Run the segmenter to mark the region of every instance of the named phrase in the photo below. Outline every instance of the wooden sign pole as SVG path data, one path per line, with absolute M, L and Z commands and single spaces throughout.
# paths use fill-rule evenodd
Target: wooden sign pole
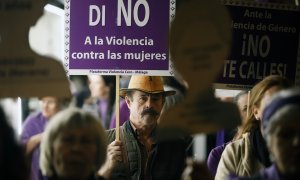
M 249 89 L 247 99 L 247 119 L 249 116 L 249 111 L 250 111 L 249 107 L 250 99 L 251 92 Z
M 116 107 L 116 135 L 115 140 L 119 141 L 120 139 L 120 116 L 119 112 L 120 114 L 119 97 L 120 97 L 119 94 L 120 76 L 118 75 L 116 75 L 116 101 L 115 105 L 116 103 L 115 109 Z

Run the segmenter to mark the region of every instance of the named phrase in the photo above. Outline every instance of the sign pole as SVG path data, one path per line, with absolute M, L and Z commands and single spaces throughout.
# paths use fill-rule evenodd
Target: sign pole
M 249 116 L 249 108 L 250 98 L 251 92 L 249 89 L 247 96 L 247 119 Z
M 116 135 L 115 140 L 119 141 L 120 139 L 120 117 L 119 119 L 120 115 L 119 113 L 120 108 L 119 103 L 119 96 L 120 98 L 119 93 L 120 77 L 119 75 L 116 75 L 116 104 L 115 102 L 116 106 L 115 105 L 116 109 Z

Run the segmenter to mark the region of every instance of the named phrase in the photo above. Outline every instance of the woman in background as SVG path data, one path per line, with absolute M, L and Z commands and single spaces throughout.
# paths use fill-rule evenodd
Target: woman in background
M 215 180 L 221 180 L 225 179 L 231 174 L 235 174 L 239 176 L 250 176 L 254 174 L 263 168 L 271 165 L 267 148 L 264 140 L 261 133 L 260 126 L 262 116 L 262 112 L 265 106 L 266 100 L 272 95 L 282 89 L 288 88 L 292 86 L 291 82 L 287 79 L 281 76 L 277 75 L 272 75 L 265 78 L 254 86 L 251 91 L 250 99 L 249 104 L 249 115 L 245 122 L 242 126 L 238 131 L 232 142 L 227 145 L 224 150 L 221 157 L 217 170 Z
M 300 179 L 300 120 L 300 89 L 298 88 L 282 91 L 274 96 L 266 107 L 263 114 L 262 119 L 263 126 L 262 127 L 264 136 L 266 140 L 273 164 L 272 166 L 264 170 L 259 173 L 261 178 L 266 180 L 281 179 L 279 180 L 288 179 Z
M 283 90 L 278 93 L 271 98 L 268 102 L 263 112 L 262 121 L 262 131 L 267 144 L 268 149 L 270 153 L 273 164 L 269 167 L 260 171 L 260 172 L 249 178 L 243 177 L 232 178 L 235 179 L 242 179 L 244 180 L 249 179 L 278 180 L 300 179 L 300 160 L 299 162 L 300 154 L 300 112 L 300 88 L 294 88 L 296 89 Z
M 219 162 L 222 154 L 227 144 L 230 143 L 233 136 L 230 134 L 234 134 L 237 130 L 237 128 L 234 129 L 230 131 L 223 130 L 217 133 L 217 138 L 216 142 L 217 144 L 224 143 L 220 145 L 218 145 L 210 151 L 210 152 L 207 159 L 207 166 L 213 176 L 214 177 L 216 173 Z M 247 91 L 241 91 L 235 96 L 233 100 L 236 105 L 237 105 L 241 116 L 242 122 L 242 124 L 245 123 L 245 120 L 247 116 L 247 103 L 248 95 Z M 231 139 L 226 142 L 224 142 L 225 138 L 228 138 Z M 218 143 L 218 138 L 220 139 Z
M 51 120 L 45 131 L 41 145 L 40 168 L 45 179 L 54 180 L 89 180 L 104 179 L 97 175 L 97 172 L 106 159 L 107 137 L 104 129 L 96 117 L 89 113 L 77 108 L 70 108 L 65 110 L 64 110 L 54 116 Z
M 100 119 L 102 124 L 105 129 L 109 129 L 113 112 L 114 112 L 115 107 L 116 85 L 116 78 L 117 77 L 113 76 L 88 75 L 89 83 L 89 87 L 91 96 L 89 97 L 91 98 L 86 99 L 82 109 L 88 112 L 90 112 Z
M 26 154 L 29 158 L 31 162 L 31 167 L 30 180 L 40 180 L 39 162 L 40 150 L 40 145 L 43 133 L 51 117 L 64 108 L 68 104 L 69 100 L 67 99 L 60 99 L 55 97 L 49 96 L 40 98 L 41 111 L 30 115 L 26 119 L 23 125 L 21 136 L 21 141 L 25 148 Z

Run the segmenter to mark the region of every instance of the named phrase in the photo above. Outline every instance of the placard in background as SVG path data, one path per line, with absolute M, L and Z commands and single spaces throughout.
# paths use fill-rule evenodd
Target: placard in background
M 300 14 L 299 7 L 286 4 L 280 4 L 247 2 L 231 1 L 223 0 L 223 2 L 230 12 L 232 20 L 233 40 L 231 52 L 224 64 L 224 68 L 215 84 L 215 88 L 226 89 L 248 89 L 266 76 L 273 74 L 277 74 L 285 76 L 298 85 L 300 84 L 300 68 L 299 64 L 300 58 L 299 34 L 300 30 Z

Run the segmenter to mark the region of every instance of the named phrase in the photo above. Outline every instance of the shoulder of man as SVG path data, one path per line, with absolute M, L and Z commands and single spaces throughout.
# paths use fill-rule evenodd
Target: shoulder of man
M 116 128 L 114 128 L 110 129 L 106 130 L 106 131 L 108 138 L 109 143 L 115 140 L 116 134 Z M 129 129 L 124 126 L 126 126 L 126 122 L 121 126 L 120 127 L 120 135 L 121 137 L 121 133 L 129 133 L 128 130 Z

